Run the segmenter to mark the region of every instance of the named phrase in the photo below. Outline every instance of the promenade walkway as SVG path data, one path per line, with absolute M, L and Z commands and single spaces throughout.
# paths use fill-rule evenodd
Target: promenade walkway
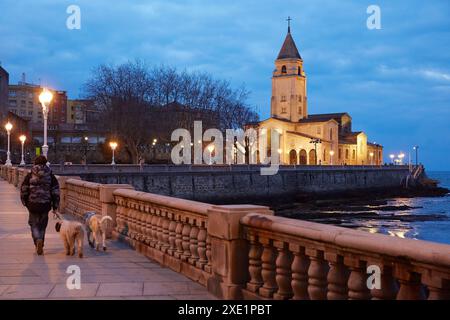
M 35 252 L 27 222 L 28 216 L 27 210 L 21 205 L 17 189 L 12 185 L 0 179 L 0 299 L 199 299 L 204 300 L 213 298 L 204 287 L 169 269 L 165 268 L 134 251 L 125 244 L 115 241 L 108 241 L 108 252 L 97 252 L 90 248 L 85 240 L 84 250 L 85 256 L 82 260 L 77 257 L 67 257 L 64 252 L 63 245 L 54 228 L 55 221 L 50 213 L 45 246 L 45 256 L 37 256 Z M 76 265 L 80 267 L 81 273 L 81 290 L 69 290 L 66 286 L 67 279 L 70 275 L 65 272 L 70 265 Z

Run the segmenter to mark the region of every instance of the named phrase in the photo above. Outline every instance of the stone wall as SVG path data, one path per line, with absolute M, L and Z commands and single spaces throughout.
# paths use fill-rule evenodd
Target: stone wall
M 409 174 L 409 169 L 405 166 L 370 167 L 356 166 L 352 167 L 324 166 L 307 167 L 295 166 L 285 166 L 281 167 L 278 174 L 271 176 L 261 176 L 259 166 L 217 167 L 205 167 L 201 168 L 189 167 L 174 168 L 170 166 L 161 166 L 156 168 L 134 171 L 134 169 L 102 171 L 87 172 L 83 170 L 75 171 L 69 174 L 75 174 L 88 181 L 105 184 L 130 184 L 137 190 L 152 193 L 214 203 L 230 203 L 266 200 L 273 198 L 289 198 L 304 193 L 320 193 L 341 192 L 353 190 L 361 190 L 393 188 L 400 188 Z

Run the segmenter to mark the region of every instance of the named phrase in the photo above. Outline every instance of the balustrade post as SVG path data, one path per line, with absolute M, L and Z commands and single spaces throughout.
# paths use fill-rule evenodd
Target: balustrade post
M 161 250 L 166 253 L 170 246 L 169 239 L 169 228 L 170 222 L 168 217 L 168 213 L 167 210 L 164 214 L 162 224 L 162 245 Z
M 329 268 L 328 263 L 324 259 L 324 251 L 318 250 L 311 248 L 306 248 L 305 254 L 309 256 L 310 260 L 310 265 L 308 271 L 308 293 L 311 300 L 327 300 L 327 275 Z
M 394 276 L 398 281 L 400 286 L 397 295 L 396 300 L 423 300 L 427 297 L 425 297 L 424 289 L 421 282 L 421 275 L 415 272 L 410 271 L 407 266 L 397 265 L 394 271 Z
M 273 215 L 273 212 L 267 207 L 248 205 L 228 205 L 223 206 L 212 206 L 208 211 L 208 228 L 207 247 L 210 240 L 210 256 L 209 260 L 211 264 L 212 274 L 207 283 L 208 290 L 220 298 L 225 299 L 243 299 L 242 290 L 246 285 L 249 279 L 248 270 L 249 261 L 248 250 L 249 244 L 245 237 L 243 228 L 240 222 L 240 218 L 250 213 L 256 213 Z
M 422 275 L 423 279 L 422 281 L 427 287 L 429 291 L 428 300 L 450 300 L 450 278 L 448 274 L 443 274 L 436 271 L 432 270 Z
M 261 273 L 262 269 L 262 265 L 261 256 L 263 251 L 261 245 L 258 241 L 257 235 L 249 235 L 247 238 L 250 244 L 249 255 L 249 270 L 250 280 L 247 284 L 246 289 L 252 292 L 257 293 L 260 287 L 264 284 Z
M 278 287 L 278 291 L 274 295 L 274 299 L 279 300 L 286 300 L 292 298 L 293 292 L 291 285 L 292 279 L 292 274 L 291 267 L 293 259 L 291 253 L 288 249 L 288 244 L 284 242 L 278 241 L 274 241 L 274 246 L 278 251 L 278 255 L 276 261 L 276 282 Z
M 393 275 L 393 270 L 392 266 L 388 263 L 377 261 L 370 261 L 370 260 L 366 263 L 369 265 L 375 265 L 379 267 L 381 272 L 380 279 L 380 289 L 374 288 L 370 290 L 371 295 L 373 300 L 395 300 L 398 291 L 398 287 L 395 279 Z
M 177 222 L 175 221 L 173 216 L 170 217 L 169 230 L 169 246 L 168 253 L 173 256 L 175 251 L 176 251 L 176 246 L 175 242 L 176 238 L 176 230 Z
M 291 285 L 294 293 L 293 300 L 309 300 L 308 287 L 308 271 L 310 263 L 309 258 L 305 254 L 305 248 L 300 246 L 296 244 L 290 244 L 289 247 L 293 253 L 294 257 L 291 268 L 292 268 L 292 280 Z
M 190 244 L 189 246 L 191 255 L 189 259 L 189 263 L 193 265 L 195 265 L 199 258 L 198 251 L 198 236 L 199 230 L 198 226 L 195 225 L 195 221 L 194 220 L 194 225 L 192 226 L 191 231 L 189 236 L 190 240 Z
M 181 258 L 183 261 L 187 261 L 191 254 L 190 249 L 190 238 L 191 226 L 189 222 L 187 217 L 186 220 L 183 224 L 182 235 L 182 244 L 183 252 Z
M 176 235 L 175 236 L 175 240 L 176 250 L 175 254 L 174 254 L 176 258 L 181 259 L 182 253 L 183 255 L 182 236 L 183 224 L 181 220 L 181 217 L 178 217 L 177 223 L 175 231 Z
M 328 289 L 327 294 L 327 300 L 346 300 L 348 297 L 347 291 L 348 292 L 347 282 L 348 276 L 348 271 L 343 263 L 343 256 L 333 252 L 325 252 L 325 258 L 330 264 L 330 269 L 327 276 Z
M 203 269 L 204 267 L 208 262 L 207 254 L 206 253 L 207 249 L 206 244 L 207 232 L 205 226 L 205 222 L 202 222 L 201 226 L 200 226 L 197 238 L 198 246 L 198 253 L 199 259 L 196 263 L 196 266 Z
M 367 300 L 371 299 L 371 294 L 368 288 L 367 283 L 367 262 L 361 260 L 357 257 L 344 257 L 344 264 L 349 267 L 350 273 L 347 284 L 348 288 L 348 296 L 350 300 Z

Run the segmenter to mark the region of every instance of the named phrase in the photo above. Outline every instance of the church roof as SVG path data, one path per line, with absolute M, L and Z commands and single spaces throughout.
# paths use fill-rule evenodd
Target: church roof
M 285 39 L 281 49 L 278 55 L 277 60 L 282 59 L 302 59 L 297 48 L 295 43 L 291 35 L 290 31 L 288 31 L 288 33 Z

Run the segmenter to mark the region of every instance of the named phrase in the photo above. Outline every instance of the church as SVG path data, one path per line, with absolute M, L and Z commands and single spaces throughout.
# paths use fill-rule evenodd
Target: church
M 276 60 L 272 78 L 271 117 L 265 120 L 256 123 L 248 124 L 247 128 L 273 130 L 277 130 L 280 134 L 280 163 L 284 164 L 313 165 L 381 165 L 383 161 L 383 147 L 378 144 L 368 142 L 367 135 L 362 131 L 352 131 L 352 118 L 347 112 L 320 114 L 309 114 L 307 87 L 307 78 L 303 65 L 303 60 L 292 37 L 289 24 L 287 35 Z

